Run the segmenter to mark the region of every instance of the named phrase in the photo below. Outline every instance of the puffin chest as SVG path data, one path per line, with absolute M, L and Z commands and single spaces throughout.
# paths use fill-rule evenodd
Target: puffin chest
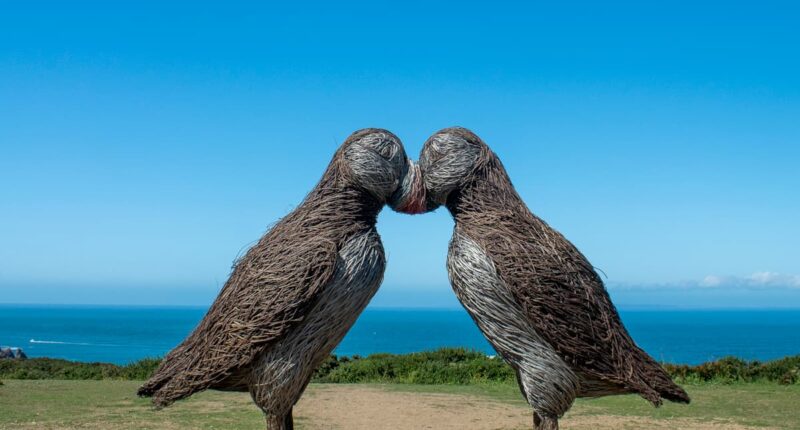
M 382 247 L 376 231 L 372 229 L 367 232 L 353 237 L 346 242 L 339 252 L 333 278 L 324 288 L 316 302 L 303 321 L 282 341 L 277 349 L 294 350 L 296 354 L 307 354 L 312 356 L 320 354 L 326 356 L 340 341 L 376 292 L 382 279 L 385 266 Z
M 492 261 L 479 244 L 461 233 L 455 231 L 451 242 L 447 260 L 448 272 L 453 290 L 461 303 L 496 350 L 513 364 L 523 361 L 531 350 L 553 349 L 539 335 L 527 320 L 522 306 L 517 303 L 510 291 L 498 275 Z
M 540 410 L 559 415 L 569 408 L 578 390 L 578 378 L 557 353 L 536 331 L 528 319 L 523 308 L 499 276 L 492 261 L 479 244 L 455 230 L 450 246 L 447 264 L 451 285 L 458 298 L 478 327 L 497 352 L 517 371 L 521 388 L 529 403 Z
M 320 294 L 314 306 L 307 312 L 306 317 L 281 340 L 265 351 L 254 371 L 255 387 L 250 390 L 271 410 L 287 410 L 299 397 L 312 375 L 314 370 L 333 350 L 338 345 L 380 286 L 385 265 L 384 255 L 380 240 L 376 230 L 372 229 L 348 240 L 339 252 L 333 277 Z

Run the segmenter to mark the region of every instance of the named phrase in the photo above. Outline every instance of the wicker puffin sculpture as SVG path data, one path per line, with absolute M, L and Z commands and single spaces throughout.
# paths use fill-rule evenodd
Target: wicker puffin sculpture
M 385 263 L 384 250 L 375 227 L 377 216 L 385 203 L 393 204 L 397 210 L 414 211 L 404 204 L 418 201 L 408 191 L 422 189 L 419 183 L 415 187 L 412 167 L 398 138 L 386 130 L 366 129 L 353 133 L 339 148 L 320 181 L 297 208 L 272 227 L 234 266 L 232 273 L 208 312 L 191 335 L 169 353 L 155 373 L 137 392 L 142 396 L 152 396 L 155 406 L 162 407 L 206 389 L 249 391 L 253 400 L 265 413 L 268 430 L 287 430 L 293 428 L 292 408 L 303 393 L 314 371 L 342 339 L 381 284 Z
M 436 133 L 424 144 L 419 161 L 425 204 L 418 201 L 404 206 L 416 212 L 431 211 L 444 204 L 454 218 L 455 226 L 448 253 L 447 268 L 452 287 L 461 303 L 496 350 L 515 369 L 521 392 L 533 409 L 533 427 L 538 430 L 558 429 L 558 420 L 571 406 L 576 397 L 594 397 L 635 392 L 657 406 L 664 400 L 688 403 L 689 397 L 650 356 L 637 346 L 627 332 L 600 278 L 585 257 L 567 239 L 530 212 L 515 190 L 500 160 L 479 137 L 464 128 L 449 128 Z

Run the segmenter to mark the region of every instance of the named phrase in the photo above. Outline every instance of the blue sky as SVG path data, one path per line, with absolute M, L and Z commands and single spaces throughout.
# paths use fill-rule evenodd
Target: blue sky
M 163 5 L 158 2 L 28 2 L 4 3 L 0 16 L 0 302 L 50 303 L 209 304 L 225 280 L 234 258 L 299 201 L 316 182 L 339 143 L 353 130 L 374 125 L 395 131 L 415 159 L 426 136 L 443 127 L 462 124 L 482 136 L 500 156 L 528 206 L 573 241 L 604 274 L 613 298 L 622 307 L 800 307 L 800 197 L 800 11 L 790 3 L 763 2 L 561 3 L 296 2 L 257 6 L 241 3 Z M 452 222 L 445 211 L 412 218 L 385 210 L 378 223 L 389 258 L 386 280 L 374 306 L 458 306 L 448 286 L 444 263 Z

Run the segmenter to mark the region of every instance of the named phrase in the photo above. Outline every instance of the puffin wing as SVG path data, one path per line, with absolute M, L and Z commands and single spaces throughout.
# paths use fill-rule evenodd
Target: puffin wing
M 333 276 L 338 256 L 338 242 L 311 229 L 282 229 L 280 223 L 237 262 L 229 279 L 208 312 L 192 334 L 167 355 L 155 373 L 138 391 L 139 395 L 152 396 L 156 405 L 163 406 L 208 388 L 233 389 L 242 387 L 241 381 L 231 380 L 241 371 L 246 370 L 260 352 L 264 351 L 267 346 L 281 339 L 296 323 L 300 322 Z
M 559 354 L 566 363 L 589 381 L 604 381 L 637 393 L 658 406 L 662 397 L 674 401 L 689 402 L 688 396 L 653 359 L 636 345 L 624 327 L 602 281 L 586 258 L 566 238 L 530 213 L 530 219 L 507 224 L 503 228 L 480 232 L 483 244 L 494 263 L 499 276 L 505 283 L 535 329 Z

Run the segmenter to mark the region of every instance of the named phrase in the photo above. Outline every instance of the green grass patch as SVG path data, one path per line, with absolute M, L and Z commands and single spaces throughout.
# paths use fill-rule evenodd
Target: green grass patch
M 142 381 L 82 380 L 5 380 L 5 385 L 0 388 L 0 429 L 47 429 L 71 428 L 92 429 L 184 429 L 188 428 L 223 429 L 264 429 L 264 418 L 259 409 L 253 405 L 248 395 L 240 393 L 203 392 L 182 403 L 182 407 L 173 407 L 158 411 L 151 407 L 150 399 L 138 398 L 135 393 Z

